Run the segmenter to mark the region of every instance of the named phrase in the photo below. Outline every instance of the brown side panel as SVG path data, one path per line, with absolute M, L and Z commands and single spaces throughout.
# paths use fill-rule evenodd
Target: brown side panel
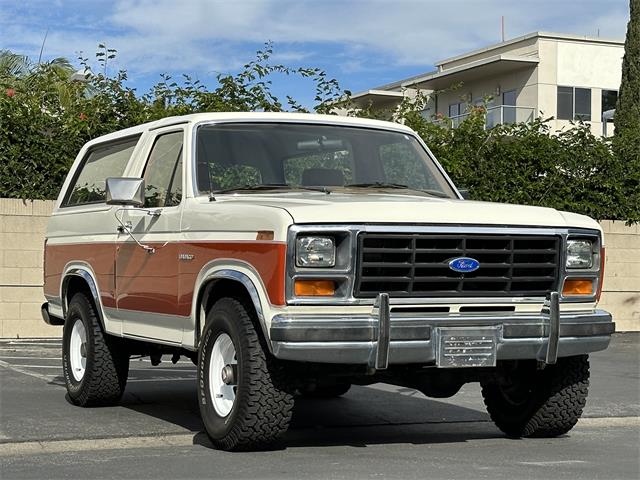
M 45 249 L 45 260 L 44 291 L 46 295 L 59 296 L 61 278 L 64 268 L 70 261 L 82 261 L 90 265 L 96 276 L 97 285 L 103 305 L 107 307 L 115 307 L 114 259 L 115 255 L 115 243 L 111 242 L 103 243 L 55 245 L 46 244 Z
M 251 264 L 259 274 L 267 290 L 270 302 L 275 305 L 285 305 L 285 277 L 286 243 L 263 241 L 249 241 L 223 242 L 197 242 L 152 244 L 156 249 L 155 254 L 149 254 L 137 245 L 129 243 L 119 244 L 118 259 L 118 290 L 116 303 L 115 265 L 116 243 L 101 243 L 46 246 L 45 294 L 57 296 L 59 292 L 61 275 L 66 264 L 72 260 L 83 261 L 91 265 L 96 275 L 101 298 L 105 307 L 162 313 L 184 316 L 190 315 L 196 277 L 205 264 L 216 259 L 237 259 Z M 194 256 L 191 261 L 178 261 L 178 254 L 190 254 Z
M 117 273 L 116 285 L 117 293 L 117 305 L 119 309 L 160 313 L 174 315 L 178 314 L 178 253 L 179 244 L 175 243 L 160 244 L 156 243 L 148 244 L 156 249 L 154 253 L 149 253 L 133 242 L 125 242 L 118 245 L 116 269 Z
M 275 305 L 285 305 L 285 274 L 286 244 L 281 242 L 263 241 L 224 241 L 222 242 L 195 242 L 182 244 L 179 253 L 194 254 L 193 260 L 179 262 L 181 275 L 179 297 L 179 315 L 185 316 L 190 315 L 196 279 L 198 274 L 205 264 L 216 259 L 236 259 L 249 263 L 259 274 L 267 290 L 270 302 Z

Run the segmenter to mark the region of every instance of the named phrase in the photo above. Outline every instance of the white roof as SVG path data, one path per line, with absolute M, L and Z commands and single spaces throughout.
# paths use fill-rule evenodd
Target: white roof
M 434 65 L 438 67 L 451 62 L 459 60 L 499 48 L 511 45 L 534 38 L 544 38 L 563 41 L 571 41 L 598 44 L 612 44 L 624 47 L 624 39 L 610 39 L 585 35 L 583 36 L 549 32 L 537 31 L 494 44 L 478 49 L 473 50 L 459 55 L 435 62 Z
M 338 125 L 412 132 L 410 128 L 397 123 L 363 118 L 332 115 L 280 112 L 213 112 L 209 113 L 199 113 L 180 116 L 167 117 L 156 121 L 117 131 L 94 139 L 89 143 L 109 141 L 172 125 L 189 123 L 218 122 L 277 122 Z

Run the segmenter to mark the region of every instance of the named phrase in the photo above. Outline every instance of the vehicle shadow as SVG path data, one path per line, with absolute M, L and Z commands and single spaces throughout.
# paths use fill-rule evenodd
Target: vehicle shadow
M 475 439 L 502 437 L 485 412 L 425 397 L 414 390 L 386 391 L 373 388 L 354 386 L 344 397 L 329 399 L 317 399 L 297 398 L 290 430 L 275 449 L 302 447 L 345 446 L 364 447 L 368 445 L 397 443 L 424 444 L 463 442 Z M 165 383 L 161 385 L 150 382 L 128 390 L 120 405 L 137 412 L 177 425 L 194 433 L 194 444 L 213 448 L 204 430 L 198 408 L 195 384 L 183 382 L 179 384 Z

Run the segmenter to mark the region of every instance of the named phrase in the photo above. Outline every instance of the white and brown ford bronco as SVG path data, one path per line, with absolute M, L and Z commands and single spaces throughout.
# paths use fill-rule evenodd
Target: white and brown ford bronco
M 602 287 L 604 244 L 600 225 L 588 217 L 546 208 L 466 201 L 420 138 L 406 126 L 371 120 L 321 115 L 213 113 L 170 118 L 113 133 L 87 143 L 79 153 L 64 184 L 48 226 L 45 253 L 45 322 L 64 325 L 63 364 L 68 396 L 79 406 L 117 403 L 126 387 L 130 355 L 148 355 L 156 365 L 163 354 L 190 357 L 197 365 L 198 402 L 207 433 L 219 449 L 261 448 L 279 438 L 288 428 L 296 395 L 326 397 L 343 395 L 353 384 L 383 382 L 410 387 L 434 397 L 452 397 L 466 382 L 480 382 L 487 409 L 498 427 L 510 436 L 557 436 L 574 427 L 585 405 L 589 375 L 588 353 L 607 348 L 614 326 L 610 313 L 595 309 Z

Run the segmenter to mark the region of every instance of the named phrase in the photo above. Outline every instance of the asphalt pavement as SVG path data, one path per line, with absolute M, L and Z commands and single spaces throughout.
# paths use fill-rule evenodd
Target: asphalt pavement
M 527 478 L 640 479 L 640 333 L 616 334 L 608 350 L 591 355 L 591 388 L 583 418 L 569 434 L 555 439 L 508 440 L 491 422 L 483 406 L 478 385 L 469 383 L 452 399 L 431 399 L 414 390 L 381 384 L 353 388 L 344 398 L 325 400 L 300 399 L 296 404 L 292 427 L 279 448 L 268 452 L 230 453 L 213 450 L 203 430 L 196 400 L 195 367 L 188 359 L 172 365 L 168 357 L 156 368 L 146 359 L 132 359 L 126 392 L 119 406 L 87 409 L 73 406 L 66 400 L 60 358 L 60 340 L 0 340 L 0 478 L 159 479 L 192 478 L 351 478 L 416 478 L 523 479 Z

